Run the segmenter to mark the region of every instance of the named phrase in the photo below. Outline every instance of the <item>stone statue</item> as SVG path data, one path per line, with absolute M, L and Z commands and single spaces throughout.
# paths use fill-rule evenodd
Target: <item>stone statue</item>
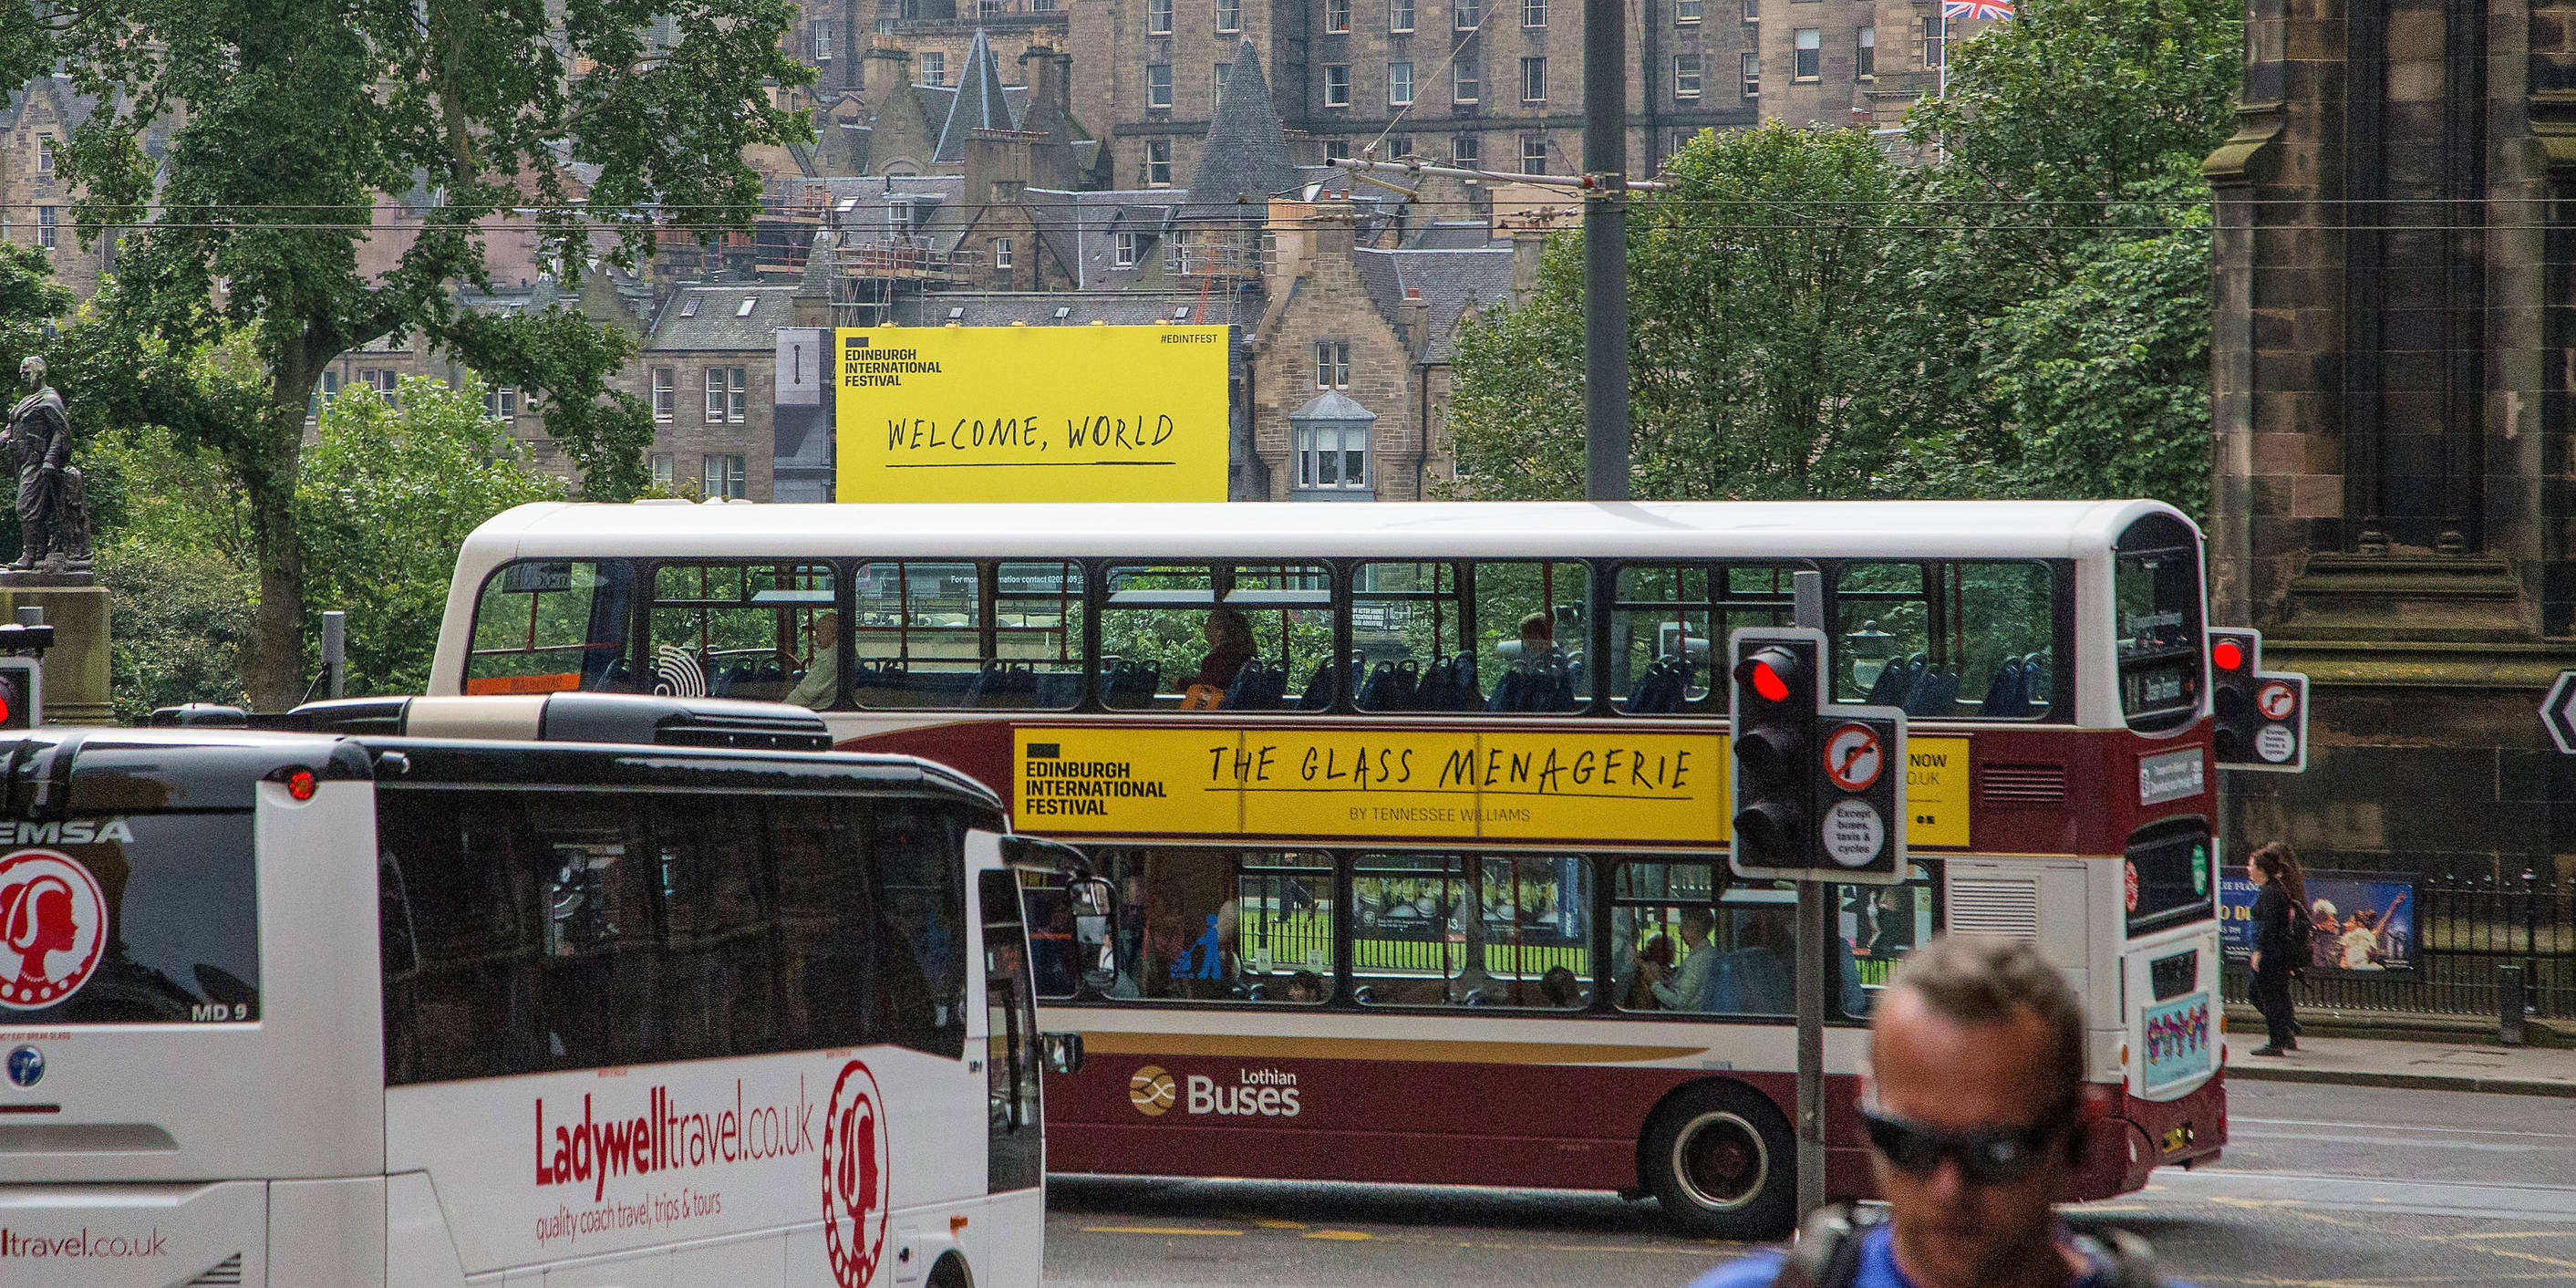
M 19 464 L 16 506 L 24 543 L 23 554 L 9 569 L 57 575 L 86 572 L 91 568 L 90 511 L 82 472 L 69 464 L 74 432 L 61 396 L 48 383 L 45 359 L 30 355 L 21 365 L 21 385 L 29 392 L 12 409 L 0 437 Z

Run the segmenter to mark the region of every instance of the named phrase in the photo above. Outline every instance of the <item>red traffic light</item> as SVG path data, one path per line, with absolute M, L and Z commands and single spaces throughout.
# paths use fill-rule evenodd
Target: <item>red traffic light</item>
M 2212 663 L 2219 669 L 2225 671 L 2234 671 L 2243 666 L 2245 660 L 2243 647 L 2234 639 L 2221 639 L 2214 643 L 2211 650 Z
M 1764 661 L 1757 660 L 1750 664 L 1750 681 L 1761 697 L 1771 701 L 1785 701 L 1791 692 L 1788 684 L 1775 667 Z
M 1745 658 L 1737 667 L 1735 677 L 1739 684 L 1749 686 L 1759 698 L 1767 702 L 1778 703 L 1790 700 L 1798 685 L 1804 665 L 1796 655 L 1780 648 L 1765 648 Z

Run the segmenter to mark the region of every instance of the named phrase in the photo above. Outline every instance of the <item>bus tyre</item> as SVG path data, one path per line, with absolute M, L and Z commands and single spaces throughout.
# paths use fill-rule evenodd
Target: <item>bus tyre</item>
M 927 1279 L 926 1288 L 971 1288 L 971 1282 L 962 1259 L 953 1253 L 942 1255 L 934 1265 Z
M 1652 1118 L 1643 1145 L 1643 1180 L 1669 1218 L 1697 1235 L 1733 1240 L 1767 1240 L 1790 1230 L 1795 1216 L 1795 1150 L 1788 1124 L 1768 1099 L 1739 1083 L 1717 1082 L 1689 1088 L 1673 1098 Z

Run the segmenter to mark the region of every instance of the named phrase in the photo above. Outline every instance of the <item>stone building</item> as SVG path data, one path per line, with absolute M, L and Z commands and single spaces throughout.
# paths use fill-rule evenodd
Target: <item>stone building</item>
M 2265 665 L 2308 672 L 2314 684 L 2310 770 L 2301 776 L 2234 775 L 2232 832 L 2248 841 L 2286 835 L 2324 866 L 2516 873 L 2576 859 L 2576 775 L 2550 747 L 2533 710 L 2557 671 L 2576 663 L 2576 403 L 2576 5 L 2566 0 L 2322 0 L 2252 0 L 2239 131 L 2206 165 L 2218 195 L 2215 363 L 2216 468 L 2210 519 L 2213 616 L 2266 631 Z

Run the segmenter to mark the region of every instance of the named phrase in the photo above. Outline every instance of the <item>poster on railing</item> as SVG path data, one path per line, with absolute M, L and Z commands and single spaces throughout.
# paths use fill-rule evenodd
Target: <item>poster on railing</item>
M 2306 898 L 2314 928 L 2307 971 L 2319 975 L 2367 975 L 2417 971 L 2420 963 L 2417 955 L 2415 879 L 2409 875 L 2311 872 L 2306 875 Z M 2255 929 L 2252 913 L 2260 888 L 2241 875 L 2223 878 L 2220 885 L 2222 949 L 2225 960 L 2240 964 L 2247 962 L 2254 947 Z

